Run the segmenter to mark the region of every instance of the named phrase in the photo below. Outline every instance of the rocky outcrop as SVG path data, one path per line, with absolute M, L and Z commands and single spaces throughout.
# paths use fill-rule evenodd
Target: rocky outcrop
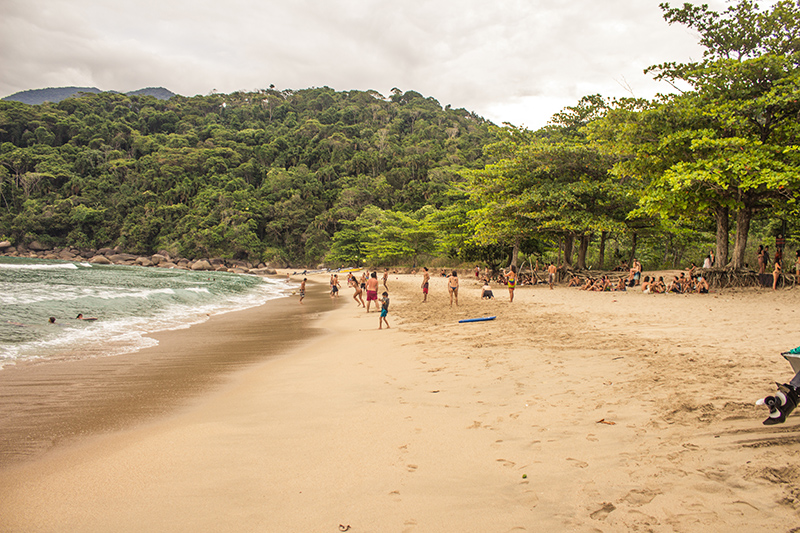
M 230 272 L 239 274 L 276 275 L 275 269 L 261 262 L 256 267 L 248 261 L 217 258 L 192 260 L 185 258 L 171 257 L 168 251 L 162 250 L 150 256 L 144 256 L 127 253 L 120 248 L 82 249 L 71 247 L 63 247 L 49 248 L 36 241 L 27 244 L 21 243 L 15 247 L 9 240 L 0 241 L 0 255 L 69 261 L 78 262 L 87 261 L 92 264 L 105 265 L 129 265 L 145 267 L 172 268 L 200 271 Z

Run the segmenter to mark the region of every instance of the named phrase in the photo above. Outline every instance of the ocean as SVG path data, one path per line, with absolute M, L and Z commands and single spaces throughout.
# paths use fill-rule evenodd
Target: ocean
M 112 266 L 10 257 L 0 257 L 0 367 L 17 361 L 95 357 L 127 353 L 158 343 L 145 335 L 153 332 L 187 327 L 205 320 L 212 315 L 261 305 L 269 300 L 289 295 L 294 285 L 286 281 L 250 275 L 124 266 Z M 78 314 L 98 320 L 76 320 Z

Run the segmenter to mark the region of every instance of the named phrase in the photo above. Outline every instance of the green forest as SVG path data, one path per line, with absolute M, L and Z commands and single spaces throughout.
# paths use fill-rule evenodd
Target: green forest
M 752 252 L 759 243 L 771 244 L 782 234 L 791 250 L 800 244 L 800 6 L 792 0 L 781 0 L 765 10 L 746 0 L 717 13 L 704 6 L 661 4 L 665 22 L 684 26 L 697 34 L 705 54 L 698 62 L 655 64 L 646 72 L 676 89 L 653 99 L 585 97 L 553 116 L 549 126 L 533 131 L 508 125 L 498 126 L 465 109 L 453 109 L 415 91 L 392 90 L 388 97 L 373 91 L 337 91 L 327 87 L 298 90 L 267 90 L 164 99 L 104 92 L 38 105 L 0 101 L 0 240 L 82 248 L 119 247 L 131 253 L 147 254 L 162 250 L 188 258 L 218 257 L 287 266 L 396 265 L 479 263 L 492 267 L 525 260 L 554 261 L 578 268 L 609 268 L 636 255 L 648 268 L 684 266 L 714 252 L 717 267 L 742 268 L 753 265 Z

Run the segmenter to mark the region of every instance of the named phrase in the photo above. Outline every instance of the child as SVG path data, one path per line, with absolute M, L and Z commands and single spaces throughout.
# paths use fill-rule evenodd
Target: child
M 482 288 L 482 293 L 481 298 L 484 299 L 494 299 L 493 292 L 490 285 L 488 280 L 484 279 L 484 284 Z
M 388 311 L 390 301 L 388 296 L 388 292 L 383 291 L 381 301 L 381 308 L 379 320 L 379 329 L 382 329 L 382 325 L 385 323 L 388 330 L 390 327 L 386 318 Z

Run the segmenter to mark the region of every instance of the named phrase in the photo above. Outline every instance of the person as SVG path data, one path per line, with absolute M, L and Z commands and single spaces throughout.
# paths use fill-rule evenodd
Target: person
M 77 320 L 94 321 L 98 319 L 94 317 L 84 317 L 82 313 L 79 313 L 76 318 Z
M 299 291 L 300 298 L 298 303 L 302 304 L 304 299 L 305 295 L 306 284 L 307 278 L 303 278 L 303 280 L 301 283 Z
M 645 294 L 649 294 L 651 291 L 651 285 L 650 278 L 649 276 L 645 276 L 643 282 L 641 286 L 642 288 L 642 292 Z
M 338 294 L 340 285 L 338 280 L 338 276 L 337 274 L 333 274 L 330 281 L 331 289 L 331 293 L 330 291 L 331 298 L 338 297 Z
M 770 256 L 769 247 L 765 246 L 763 251 L 764 263 L 765 269 L 769 267 L 770 265 Z
M 452 307 L 454 299 L 457 307 L 458 305 L 458 294 L 459 282 L 457 272 L 456 270 L 453 270 L 451 275 L 447 277 L 448 289 L 450 296 L 450 306 Z
M 776 261 L 774 265 L 774 269 L 772 274 L 773 276 L 773 290 L 777 290 L 777 284 L 781 274 L 781 266 L 779 261 Z
M 796 274 L 796 278 L 800 279 L 800 250 L 799 248 L 796 252 L 796 261 L 795 266 Z
M 634 285 L 638 285 L 641 278 L 642 270 L 642 266 L 638 259 L 634 259 L 632 268 L 634 275 Z
M 423 294 L 423 299 L 422 303 L 426 303 L 428 295 L 429 289 L 430 275 L 427 267 L 423 267 L 423 280 L 421 286 Z
M 363 290 L 355 276 L 350 276 L 349 281 L 349 285 L 353 287 L 354 291 L 353 299 L 355 300 L 358 306 L 365 307 L 365 303 L 363 297 Z
M 709 294 L 709 286 L 707 282 L 702 275 L 698 274 L 697 277 L 696 292 L 700 294 Z
M 757 253 L 757 257 L 758 271 L 759 275 L 763 275 L 765 273 L 764 254 L 764 249 L 763 245 L 759 245 Z
M 488 279 L 483 279 L 484 283 L 482 287 L 482 291 L 481 296 L 482 299 L 494 299 L 493 292 L 489 283 Z
M 514 292 L 516 287 L 517 279 L 517 267 L 511 264 L 510 271 L 503 271 L 507 279 L 507 286 L 509 293 L 509 301 L 513 303 L 514 296 Z
M 376 272 L 372 272 L 366 284 L 367 295 L 367 299 L 366 312 L 369 313 L 370 305 L 372 301 L 375 301 L 376 308 L 378 305 L 378 299 L 377 294 L 379 282 L 378 281 Z
M 55 324 L 56 322 L 56 318 L 52 316 L 50 317 L 49 318 L 49 323 L 51 324 Z
M 388 296 L 388 292 L 384 291 L 382 294 L 381 303 L 381 307 L 379 319 L 379 329 L 382 329 L 382 326 L 385 322 L 387 330 L 390 328 L 387 318 L 389 306 L 390 301 Z
M 476 265 L 474 271 L 474 272 L 476 279 L 479 279 L 480 277 L 480 269 L 479 265 Z
M 703 267 L 704 269 L 708 269 L 712 268 L 711 256 L 709 254 L 704 260 Z
M 557 270 L 553 262 L 552 261 L 548 267 L 548 281 L 550 289 L 551 290 L 553 290 L 555 281 L 556 272 Z
M 389 270 L 387 267 L 384 272 L 382 278 L 382 283 L 385 289 L 388 291 L 387 283 L 389 275 Z

